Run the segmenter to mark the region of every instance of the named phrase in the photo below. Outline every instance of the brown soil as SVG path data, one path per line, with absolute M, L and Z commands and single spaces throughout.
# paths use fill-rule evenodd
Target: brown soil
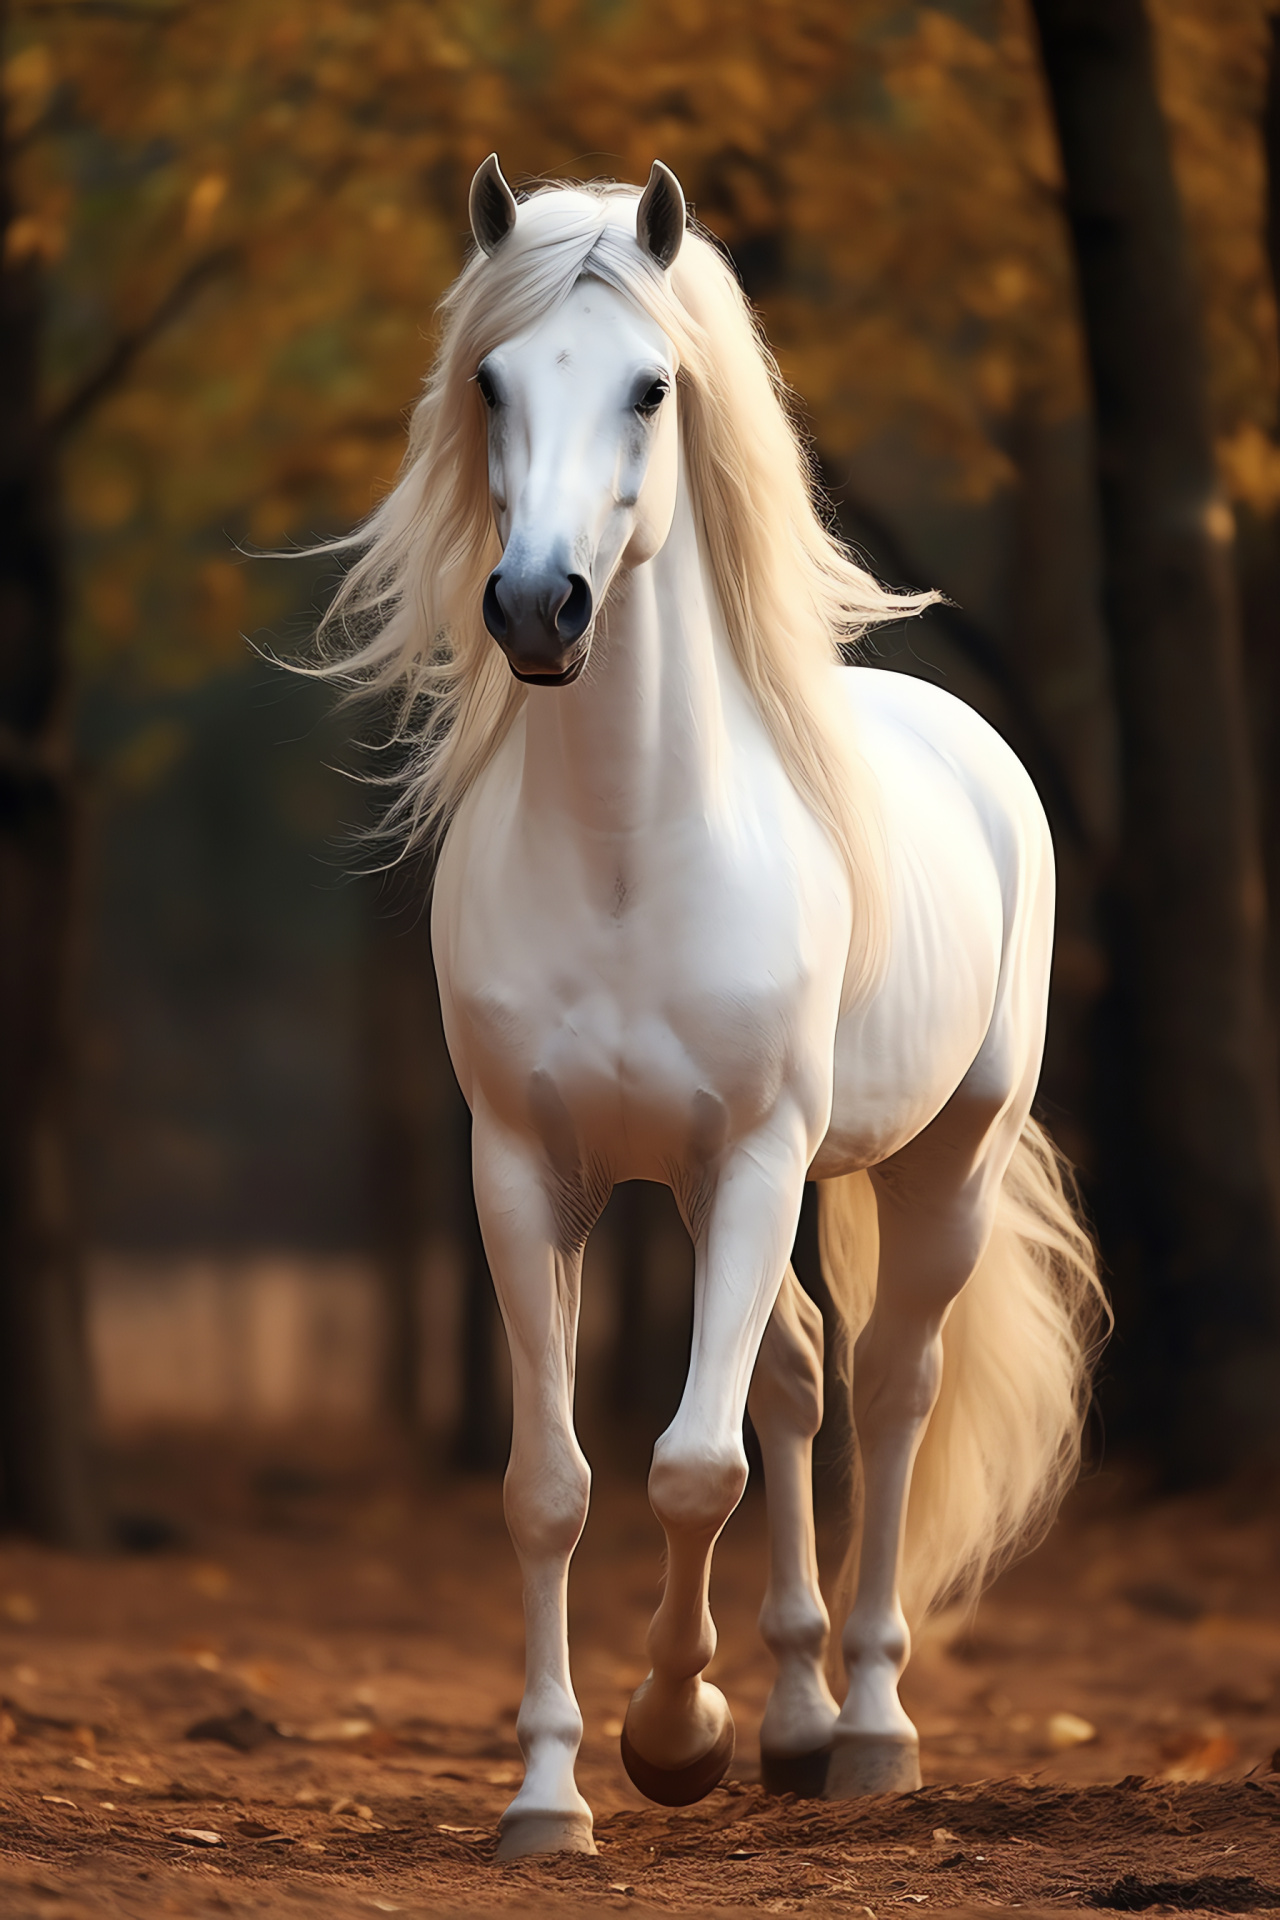
M 947 1914 L 1045 1910 L 1280 1912 L 1280 1612 L 1280 1539 L 1267 1502 L 1216 1498 L 1139 1506 L 1106 1478 L 1082 1489 L 1047 1547 L 997 1585 L 972 1625 L 942 1619 L 922 1639 L 904 1692 L 922 1731 L 926 1788 L 920 1795 L 840 1806 L 762 1796 L 754 1738 L 771 1666 L 753 1629 L 763 1578 L 762 1508 L 750 1495 L 720 1545 L 714 1594 L 722 1645 L 713 1672 L 736 1710 L 740 1750 L 728 1784 L 697 1808 L 671 1814 L 644 1806 L 616 1758 L 621 1712 L 643 1669 L 643 1631 L 657 1591 L 659 1538 L 637 1482 L 600 1487 L 574 1578 L 573 1662 L 587 1726 L 579 1779 L 596 1812 L 599 1856 L 494 1866 L 493 1828 L 520 1775 L 514 1728 L 521 1663 L 517 1583 L 494 1483 L 455 1484 L 417 1494 L 382 1461 L 325 1466 L 301 1448 L 258 1470 L 225 1455 L 217 1467 L 172 1445 L 129 1462 L 127 1497 L 141 1511 L 182 1517 L 180 1545 L 88 1563 L 9 1541 L 0 1550 L 0 1886 L 1 1920 L 218 1915 L 268 1916 L 621 1911 Z

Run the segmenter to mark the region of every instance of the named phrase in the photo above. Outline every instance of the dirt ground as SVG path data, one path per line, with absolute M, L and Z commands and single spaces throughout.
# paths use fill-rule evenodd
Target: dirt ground
M 720 1544 L 713 1595 L 722 1641 L 713 1672 L 735 1708 L 740 1748 L 728 1784 L 695 1809 L 648 1809 L 623 1776 L 616 1741 L 657 1590 L 660 1541 L 639 1480 L 599 1483 L 573 1582 L 573 1666 L 587 1724 L 579 1779 L 596 1813 L 599 1856 L 494 1866 L 494 1823 L 521 1775 L 513 1728 L 522 1672 L 518 1590 L 495 1482 L 456 1482 L 418 1491 L 382 1457 L 334 1460 L 299 1442 L 256 1459 L 169 1442 L 119 1457 L 117 1493 L 138 1550 L 87 1563 L 12 1541 L 0 1544 L 0 1909 L 3 1920 L 235 1915 L 330 1920 L 381 1913 L 795 1912 L 844 1916 L 1068 1911 L 1280 1912 L 1280 1523 L 1262 1491 L 1143 1504 L 1117 1475 L 1081 1487 L 1050 1542 L 994 1588 L 973 1623 L 942 1618 L 922 1638 L 904 1691 L 921 1730 L 926 1787 L 919 1795 L 840 1806 L 762 1796 L 755 1736 L 771 1673 L 753 1624 L 763 1582 L 763 1506 L 751 1492 Z

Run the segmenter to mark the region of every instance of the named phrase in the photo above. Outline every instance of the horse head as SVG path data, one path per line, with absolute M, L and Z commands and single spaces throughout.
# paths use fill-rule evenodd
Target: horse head
M 601 279 L 585 274 L 552 312 L 486 354 L 474 376 L 487 411 L 490 497 L 503 552 L 482 594 L 483 621 L 519 680 L 545 686 L 567 686 L 579 677 L 589 657 L 595 614 L 619 570 L 642 564 L 660 551 L 672 524 L 679 470 L 675 348 L 653 319 Z M 636 244 L 662 272 L 673 263 L 684 235 L 686 211 L 681 187 L 670 170 L 657 161 L 636 207 Z M 509 241 L 520 211 L 493 155 L 474 176 L 470 200 L 472 231 L 481 250 L 490 256 Z

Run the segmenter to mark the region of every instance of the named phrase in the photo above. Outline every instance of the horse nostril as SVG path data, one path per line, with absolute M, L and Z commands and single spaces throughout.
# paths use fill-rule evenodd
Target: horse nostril
M 494 639 L 500 641 L 506 636 L 508 623 L 498 595 L 499 571 L 495 569 L 488 579 L 482 601 L 482 616 L 487 630 Z
M 554 622 L 556 631 L 564 640 L 575 641 L 585 633 L 591 621 L 593 609 L 593 599 L 590 586 L 586 579 L 579 575 L 569 575 L 569 591 L 557 611 Z

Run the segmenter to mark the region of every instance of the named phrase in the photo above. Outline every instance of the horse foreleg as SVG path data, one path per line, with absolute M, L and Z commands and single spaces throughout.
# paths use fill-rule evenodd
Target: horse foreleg
M 764 1461 L 771 1570 L 759 1621 L 762 1635 L 779 1668 L 760 1728 L 762 1782 L 767 1792 L 818 1795 L 824 1788 L 837 1709 L 824 1674 L 830 1620 L 819 1589 L 813 1509 L 812 1450 L 823 1412 L 823 1330 L 821 1314 L 789 1267 L 763 1339 L 747 1403 Z
M 863 1524 L 856 1597 L 843 1633 L 842 1646 L 848 1674 L 848 1692 L 835 1727 L 826 1790 L 827 1798 L 842 1799 L 878 1792 L 915 1790 L 921 1784 L 918 1735 L 899 1698 L 898 1685 L 910 1653 L 910 1635 L 899 1592 L 906 1514 L 915 1457 L 941 1384 L 941 1332 L 947 1309 L 974 1269 L 984 1236 L 980 1203 L 966 1194 L 913 1196 L 911 1183 L 890 1183 L 875 1175 L 880 1229 L 880 1265 L 875 1309 L 855 1348 L 854 1413 L 863 1470 Z
M 697 1245 L 694 1325 L 690 1367 L 678 1414 L 655 1448 L 649 1483 L 650 1502 L 667 1538 L 667 1570 L 663 1596 L 647 1637 L 652 1670 L 630 1701 L 622 1742 L 624 1763 L 633 1781 L 651 1798 L 668 1805 L 688 1804 L 710 1792 L 726 1772 L 735 1746 L 733 1722 L 723 1694 L 700 1677 L 716 1651 L 716 1634 L 708 1603 L 711 1556 L 716 1539 L 742 1495 L 748 1473 L 741 1429 L 752 1368 L 783 1277 L 795 1229 L 808 1152 L 799 1125 L 755 1139 L 722 1170 Z
M 536 1164 L 508 1135 L 478 1119 L 474 1143 L 476 1198 L 487 1253 L 508 1335 L 513 1382 L 513 1438 L 504 1487 L 505 1515 L 522 1571 L 527 1676 L 516 1728 L 526 1767 L 524 1782 L 500 1821 L 498 1859 L 551 1851 L 595 1852 L 590 1808 L 575 1785 L 574 1768 L 584 1726 L 569 1674 L 567 1588 L 569 1562 L 585 1524 L 591 1476 L 573 1429 L 573 1394 L 581 1251 L 558 1246 L 553 1213 Z

